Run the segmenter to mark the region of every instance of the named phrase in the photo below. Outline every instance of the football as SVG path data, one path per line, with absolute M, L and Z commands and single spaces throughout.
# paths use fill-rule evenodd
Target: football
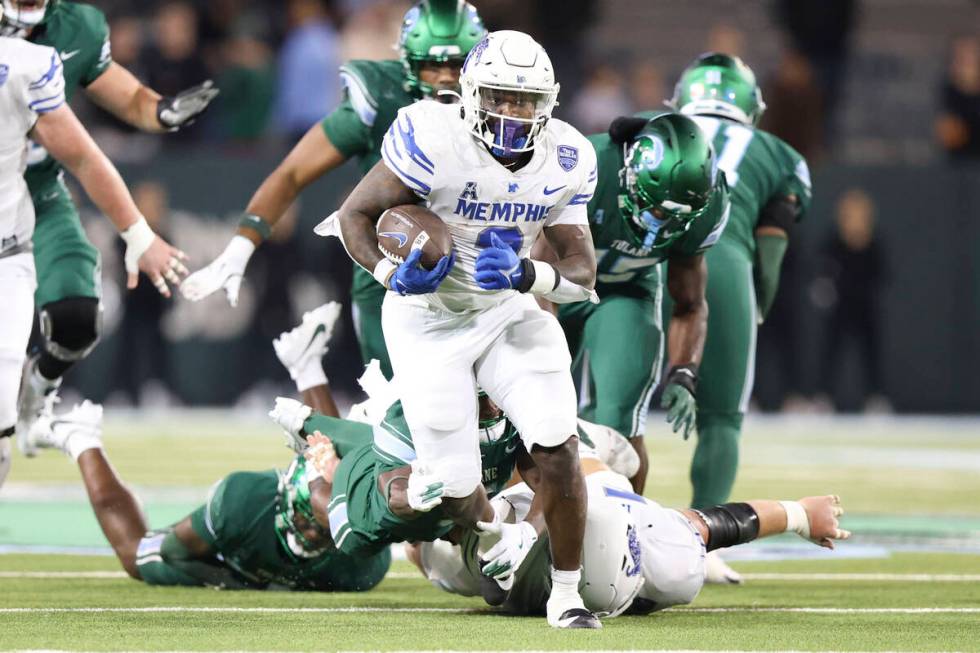
M 394 263 L 401 264 L 413 250 L 420 249 L 422 253 L 420 263 L 427 269 L 432 269 L 443 256 L 449 255 L 452 251 L 452 239 L 447 226 L 437 214 L 420 205 L 403 205 L 388 209 L 381 215 L 376 227 L 379 249 L 385 257 Z

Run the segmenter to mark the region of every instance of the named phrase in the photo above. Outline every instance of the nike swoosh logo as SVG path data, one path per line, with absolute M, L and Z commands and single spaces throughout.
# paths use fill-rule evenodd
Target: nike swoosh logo
M 398 247 L 404 247 L 408 241 L 408 237 L 407 234 L 400 232 L 380 232 L 378 236 L 394 238 L 398 240 Z
M 326 331 L 325 325 L 319 324 L 316 328 L 309 342 L 302 352 L 301 357 L 311 347 L 313 343 L 316 339 L 318 335 Z
M 66 61 L 71 58 L 78 54 L 81 50 L 77 49 L 69 52 L 61 52 L 60 54 L 62 61 Z
M 553 189 L 550 189 L 546 186 L 543 190 L 544 195 L 549 196 L 567 187 L 567 184 Z

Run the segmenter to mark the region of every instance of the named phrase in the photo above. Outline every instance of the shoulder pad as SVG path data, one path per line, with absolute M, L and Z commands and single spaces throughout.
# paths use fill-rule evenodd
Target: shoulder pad
M 351 103 L 362 122 L 368 126 L 372 126 L 377 116 L 380 97 L 386 94 L 387 87 L 401 85 L 403 74 L 400 62 L 391 61 L 352 60 L 340 67 L 341 82 L 346 89 Z

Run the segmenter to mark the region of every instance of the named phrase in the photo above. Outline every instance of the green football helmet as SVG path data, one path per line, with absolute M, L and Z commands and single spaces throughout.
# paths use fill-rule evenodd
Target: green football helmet
M 708 53 L 700 56 L 685 69 L 675 87 L 673 98 L 668 104 L 675 110 L 687 115 L 713 115 L 731 119 L 746 125 L 757 125 L 766 107 L 754 73 L 740 58 L 720 53 Z
M 691 118 L 675 113 L 666 113 L 652 118 L 640 131 L 627 151 L 621 175 L 625 194 L 620 196 L 620 206 L 624 218 L 630 226 L 634 245 L 647 249 L 665 247 L 685 234 L 695 219 L 706 211 L 717 180 L 718 173 L 714 153 L 709 140 Z
M 319 475 L 307 462 L 303 456 L 298 456 L 286 471 L 280 474 L 278 489 L 278 503 L 275 520 L 276 533 L 281 543 L 288 552 L 299 558 L 311 558 L 319 556 L 331 547 L 332 541 L 328 538 L 329 531 L 320 526 L 314 515 L 309 486 L 310 479 Z M 327 537 L 327 546 L 311 542 L 296 523 L 297 516 L 309 524 L 321 535 Z
M 461 66 L 470 50 L 483 39 L 487 32 L 475 8 L 464 0 L 423 0 L 408 10 L 404 18 L 398 44 L 400 56 L 406 75 L 405 90 L 417 96 L 434 96 L 434 89 L 420 80 L 419 73 L 421 66 L 427 63 L 457 62 Z

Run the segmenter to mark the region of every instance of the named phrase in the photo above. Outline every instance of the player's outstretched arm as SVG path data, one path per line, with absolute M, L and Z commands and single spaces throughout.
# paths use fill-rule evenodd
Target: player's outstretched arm
M 118 171 L 98 147 L 66 104 L 40 115 L 30 135 L 78 179 L 93 202 L 114 224 L 126 242 L 125 265 L 128 276 L 127 288 L 136 288 L 140 269 L 148 276 L 162 295 L 171 296 L 166 282 L 179 286 L 181 275 L 187 275 L 187 270 L 182 262 L 186 255 L 166 242 L 154 233 L 138 210 Z
M 705 295 L 708 274 L 703 254 L 687 257 L 670 257 L 668 265 L 667 289 L 674 304 L 668 335 L 668 355 L 670 368 L 664 382 L 662 405 L 668 411 L 667 420 L 672 423 L 674 433 L 683 430 L 684 439 L 688 438 L 695 426 L 696 410 L 695 396 L 697 381 L 697 369 L 703 352 L 707 329 L 708 307 Z
M 294 202 L 302 190 L 318 178 L 344 163 L 346 159 L 327 137 L 319 122 L 309 130 L 274 171 L 266 178 L 250 200 L 242 217 L 236 234 L 225 249 L 212 263 L 191 275 L 182 286 L 182 292 L 187 299 L 197 301 L 223 288 L 231 306 L 236 306 L 241 282 L 250 257 Z
M 835 541 L 848 539 L 852 533 L 840 528 L 839 517 L 844 513 L 839 495 L 824 495 L 807 497 L 794 501 L 757 500 L 744 503 L 730 503 L 703 510 L 685 510 L 681 511 L 700 532 L 708 551 L 745 543 L 761 538 L 786 532 L 794 532 L 820 546 L 833 550 Z
M 124 67 L 114 62 L 86 88 L 87 94 L 99 105 L 123 121 L 145 132 L 162 132 L 175 131 L 188 124 L 205 111 L 210 103 L 220 93 L 210 80 L 185 90 L 173 97 L 164 97 L 143 84 Z

